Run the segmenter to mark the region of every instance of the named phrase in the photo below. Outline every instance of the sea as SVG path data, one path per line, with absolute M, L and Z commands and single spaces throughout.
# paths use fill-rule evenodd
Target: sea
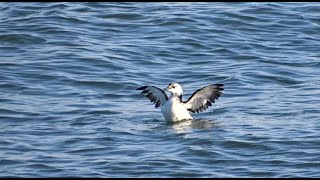
M 320 177 L 320 3 L 314 2 L 84 2 L 0 2 L 0 177 L 39 178 L 59 177 L 142 178 L 179 178 L 190 177 L 199 178 L 250 177 L 293 178 L 306 177 L 311 178 Z M 183 88 L 183 101 L 187 100 L 195 91 L 209 84 L 224 84 L 223 93 L 211 107 L 200 113 L 191 113 L 194 119 L 167 124 L 159 109 L 136 89 L 142 86 L 155 86 L 162 89 L 172 82 L 178 82 Z

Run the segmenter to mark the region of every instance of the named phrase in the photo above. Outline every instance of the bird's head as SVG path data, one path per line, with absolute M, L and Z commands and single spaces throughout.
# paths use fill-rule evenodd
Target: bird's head
M 174 95 L 179 96 L 181 96 L 183 92 L 182 88 L 179 84 L 174 82 L 175 83 L 170 83 L 167 88 L 163 89 L 167 91 L 168 91 Z

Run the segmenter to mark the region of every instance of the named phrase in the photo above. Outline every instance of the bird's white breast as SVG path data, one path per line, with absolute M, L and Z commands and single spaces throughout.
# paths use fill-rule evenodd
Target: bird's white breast
M 182 103 L 176 98 L 171 98 L 162 106 L 161 110 L 163 115 L 167 122 L 174 122 L 189 119 L 193 119 L 190 114 L 190 113 L 186 108 L 183 103 Z

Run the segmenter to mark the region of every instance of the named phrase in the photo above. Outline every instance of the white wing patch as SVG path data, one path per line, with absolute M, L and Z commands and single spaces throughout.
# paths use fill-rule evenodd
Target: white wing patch
M 154 86 L 143 86 L 135 90 L 142 90 L 141 94 L 145 95 L 151 102 L 155 103 L 155 107 L 157 108 L 163 105 L 168 99 L 167 94 L 161 89 Z
M 198 113 L 203 111 L 204 110 L 205 110 L 210 106 L 219 98 L 222 93 L 223 89 L 224 91 L 223 84 L 211 84 L 213 85 L 209 85 L 195 91 L 188 100 L 184 102 L 186 108 L 190 111 L 194 113 L 196 112 Z

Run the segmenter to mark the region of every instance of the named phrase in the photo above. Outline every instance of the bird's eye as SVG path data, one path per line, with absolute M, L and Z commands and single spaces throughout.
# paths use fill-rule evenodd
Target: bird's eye
M 172 86 L 172 88 L 175 88 L 177 86 Z

